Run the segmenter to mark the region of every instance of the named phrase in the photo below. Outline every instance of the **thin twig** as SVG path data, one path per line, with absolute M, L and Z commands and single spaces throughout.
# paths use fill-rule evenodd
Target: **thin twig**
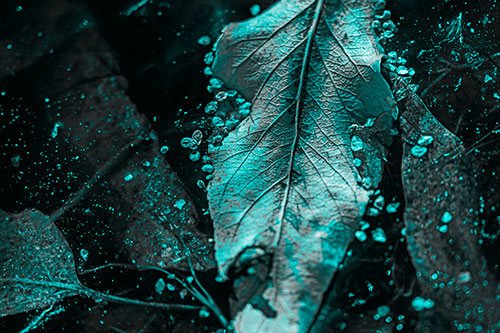
M 229 323 L 216 303 L 207 291 L 203 287 L 197 278 L 191 261 L 189 255 L 186 255 L 190 269 L 197 286 L 202 292 L 202 295 L 186 278 L 186 282 L 180 279 L 173 273 L 161 268 L 154 266 L 146 266 L 118 263 L 111 263 L 80 272 L 80 274 L 86 274 L 106 268 L 120 267 L 132 270 L 144 271 L 151 270 L 161 272 L 165 274 L 170 278 L 172 278 L 179 283 L 197 299 L 215 314 L 220 322 L 224 327 L 228 327 Z M 183 244 L 181 240 L 181 244 Z
M 0 282 L 15 282 L 27 284 L 62 289 L 73 291 L 83 296 L 86 296 L 93 299 L 98 302 L 102 300 L 122 304 L 134 305 L 147 307 L 160 308 L 166 310 L 200 310 L 201 306 L 197 306 L 178 304 L 170 304 L 154 302 L 148 302 L 116 296 L 104 293 L 79 284 L 72 284 L 60 282 L 48 281 L 42 281 L 20 278 L 1 278 Z

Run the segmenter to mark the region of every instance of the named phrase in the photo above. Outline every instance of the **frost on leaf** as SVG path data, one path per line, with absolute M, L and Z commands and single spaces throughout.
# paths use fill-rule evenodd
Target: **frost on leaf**
M 74 258 L 69 246 L 61 233 L 47 216 L 38 211 L 31 211 L 27 210 L 21 213 L 12 215 L 0 210 L 0 317 L 43 308 L 50 306 L 62 298 L 79 294 L 80 286 L 74 267 Z M 71 290 L 71 286 L 76 287 Z
M 215 170 L 208 188 L 210 211 L 215 224 L 216 258 L 221 276 L 225 277 L 231 264 L 243 261 L 249 250 L 258 248 L 271 255 L 269 276 L 259 294 L 235 318 L 235 327 L 242 331 L 269 331 L 286 327 L 288 331 L 306 331 L 312 325 L 324 294 L 350 243 L 370 197 L 381 178 L 384 146 L 390 142 L 389 130 L 392 124 L 393 97 L 380 72 L 380 57 L 377 38 L 371 29 L 376 1 L 281 1 L 257 17 L 226 27 L 217 43 L 213 70 L 214 76 L 223 80 L 228 88 L 238 90 L 252 105 L 250 114 L 223 140 L 222 145 L 210 150 Z M 351 147 L 353 137 L 362 142 L 354 153 Z
M 474 176 L 478 163 L 472 156 L 468 155 L 460 139 L 444 127 L 430 112 L 418 96 L 408 90 L 408 97 L 402 102 L 401 123 L 403 145 L 402 176 L 406 206 L 404 214 L 409 251 L 416 269 L 421 289 L 425 297 L 435 302 L 435 308 L 425 316 L 423 321 L 419 324 L 422 331 L 428 329 L 432 331 L 446 326 L 451 331 L 463 331 L 467 330 L 484 331 L 492 331 L 497 328 L 500 315 L 498 308 L 498 284 L 489 270 L 479 248 L 474 223 L 479 205 L 479 194 Z M 427 153 L 422 156 L 415 156 L 412 146 L 422 137 L 431 135 L 435 138 L 429 144 Z M 417 311 L 429 309 L 421 306 Z

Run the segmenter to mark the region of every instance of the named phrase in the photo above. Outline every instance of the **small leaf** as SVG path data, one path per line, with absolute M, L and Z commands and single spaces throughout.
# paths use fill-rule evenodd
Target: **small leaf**
M 75 271 L 73 255 L 66 241 L 61 233 L 51 221 L 49 217 L 36 210 L 31 211 L 27 210 L 17 214 L 9 214 L 0 210 L 0 317 L 47 307 L 53 304 L 62 298 L 79 294 L 80 285 Z M 74 291 L 67 288 L 74 285 Z M 22 281 L 30 281 L 35 283 L 26 283 Z M 64 288 L 58 287 L 58 285 L 64 285 Z
M 208 191 L 210 209 L 215 225 L 216 257 L 221 275 L 226 276 L 230 265 L 250 248 L 259 247 L 272 256 L 270 275 L 258 303 L 271 307 L 265 311 L 259 306 L 248 304 L 236 318 L 235 328 L 242 331 L 306 331 L 312 323 L 333 275 L 343 258 L 375 187 L 381 180 L 384 145 L 390 142 L 389 130 L 392 124 L 393 97 L 380 72 L 380 56 L 375 35 L 371 29 L 375 1 L 287 1 L 283 0 L 253 19 L 227 26 L 217 44 L 213 70 L 214 76 L 223 80 L 229 89 L 236 89 L 253 105 L 250 115 L 217 146 L 210 150 L 215 169 Z M 275 314 L 275 318 L 268 318 L 265 312 Z M 355 157 L 362 162 L 355 165 Z

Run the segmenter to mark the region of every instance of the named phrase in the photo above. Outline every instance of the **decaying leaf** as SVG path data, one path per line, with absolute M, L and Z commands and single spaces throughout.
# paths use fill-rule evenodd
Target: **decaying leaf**
M 333 275 L 342 260 L 371 194 L 380 181 L 385 144 L 391 141 L 389 132 L 395 107 L 390 89 L 380 73 L 380 56 L 377 38 L 371 28 L 375 12 L 382 2 L 361 0 L 338 1 L 310 0 L 295 1 L 282 0 L 256 18 L 227 26 L 217 44 L 213 68 L 214 76 L 224 81 L 229 89 L 235 89 L 252 103 L 251 114 L 218 146 L 211 149 L 215 172 L 208 190 L 210 209 L 215 224 L 216 258 L 221 276 L 225 277 L 231 264 L 246 257 L 267 253 L 272 255 L 270 277 L 261 295 L 256 295 L 261 305 L 247 305 L 235 320 L 236 329 L 247 332 L 281 330 L 305 332 L 311 325 Z
M 22 6 L 13 1 L 3 3 L 2 13 L 0 13 L 0 22 L 2 22 L 2 33 L 0 37 L 0 56 L 2 63 L 0 70 L 0 80 L 16 73 L 34 64 L 44 56 L 50 53 L 72 35 L 95 25 L 89 9 L 83 3 L 55 0 L 50 0 Z
M 401 112 L 401 124 L 403 143 L 402 173 L 406 207 L 404 215 L 409 251 L 416 269 L 419 282 L 425 298 L 431 298 L 436 307 L 424 314 L 420 329 L 433 330 L 446 327 L 452 331 L 492 331 L 497 328 L 500 319 L 499 302 L 499 285 L 488 268 L 479 248 L 475 227 L 476 213 L 480 207 L 479 194 L 474 176 L 477 163 L 471 155 L 467 154 L 460 140 L 434 118 L 421 99 L 409 90 Z
M 45 82 L 54 83 L 40 86 L 40 95 L 48 97 L 61 107 L 48 109 L 49 118 L 56 128 L 53 137 L 54 144 L 60 147 L 61 154 L 67 154 L 66 165 L 78 179 L 92 178 L 96 173 L 100 175 L 99 184 L 104 184 L 106 193 L 99 206 L 109 205 L 111 213 L 105 224 L 116 233 L 121 246 L 128 252 L 131 261 L 138 264 L 165 267 L 181 267 L 187 270 L 186 255 L 188 249 L 198 270 L 213 267 L 213 261 L 207 237 L 196 228 L 198 216 L 196 209 L 182 183 L 161 153 L 158 139 L 145 116 L 140 114 L 126 93 L 127 81 L 119 72 L 118 63 L 110 47 L 96 29 L 89 29 L 76 35 L 51 59 L 45 64 L 47 70 L 42 73 Z M 95 208 L 86 200 L 87 206 L 81 207 L 92 215 Z M 71 156 L 77 151 L 79 167 Z M 180 237 L 186 246 L 178 242 Z M 85 185 L 81 182 L 74 187 Z
M 61 233 L 52 222 L 49 217 L 36 210 L 30 211 L 26 210 L 18 214 L 9 214 L 0 210 L 0 317 L 48 307 L 64 297 L 79 294 L 80 286 L 74 267 L 74 258 L 69 246 Z M 73 291 L 69 286 L 74 286 Z

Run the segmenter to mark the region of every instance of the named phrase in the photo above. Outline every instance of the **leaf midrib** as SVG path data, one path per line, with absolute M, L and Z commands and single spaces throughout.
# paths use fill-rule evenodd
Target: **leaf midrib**
M 295 100 L 295 119 L 294 124 L 295 132 L 291 149 L 290 156 L 286 178 L 286 184 L 285 191 L 278 216 L 274 237 L 271 247 L 273 249 L 277 248 L 280 243 L 283 227 L 285 214 L 289 198 L 292 182 L 292 174 L 295 156 L 297 149 L 299 138 L 299 130 L 300 120 L 302 113 L 302 96 L 304 92 L 304 88 L 310 59 L 314 36 L 316 35 L 318 25 L 321 15 L 325 0 L 318 0 L 316 6 L 314 14 L 313 21 L 308 33 L 306 46 L 304 54 L 297 93 Z

